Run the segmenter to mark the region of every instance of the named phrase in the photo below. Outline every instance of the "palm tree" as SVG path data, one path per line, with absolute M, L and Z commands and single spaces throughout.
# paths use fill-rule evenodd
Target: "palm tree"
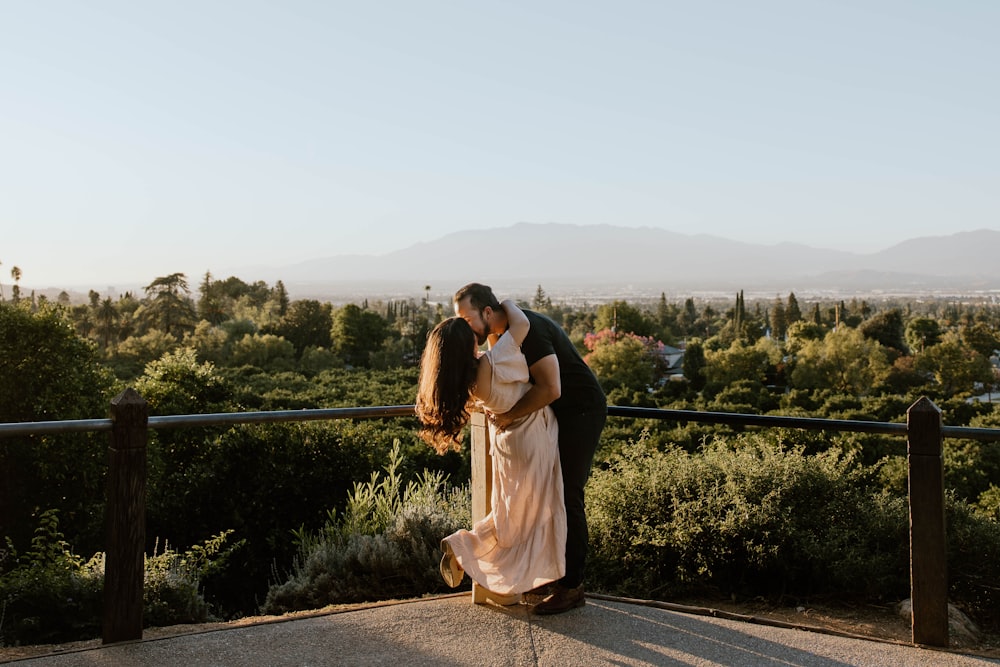
M 20 292 L 19 281 L 22 275 L 20 267 L 14 266 L 10 273 L 14 284 L 12 288 L 12 298 L 15 302 L 20 300 Z
M 116 341 L 117 325 L 119 319 L 119 315 L 118 311 L 110 297 L 106 297 L 103 301 L 97 314 L 99 325 L 99 330 L 106 352 L 111 346 L 112 342 Z

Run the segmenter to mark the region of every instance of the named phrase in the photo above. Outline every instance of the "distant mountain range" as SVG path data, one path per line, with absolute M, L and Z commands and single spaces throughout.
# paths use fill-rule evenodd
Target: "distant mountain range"
M 236 276 L 248 282 L 284 283 L 292 299 L 312 298 L 340 303 L 365 298 L 422 298 L 425 284 L 432 286 L 431 300 L 446 298 L 464 283 L 475 281 L 491 284 L 498 294 L 529 298 L 540 284 L 552 297 L 598 301 L 611 298 L 642 298 L 665 293 L 674 297 L 745 290 L 749 294 L 841 295 L 866 293 L 907 294 L 969 294 L 1000 290 L 1000 231 L 987 229 L 906 240 L 880 252 L 865 254 L 831 250 L 789 243 L 771 245 L 739 242 L 704 234 L 684 234 L 655 228 L 590 225 L 518 223 L 508 227 L 458 232 L 382 255 L 341 255 L 282 266 L 237 267 L 213 272 L 216 278 Z M 86 302 L 87 286 L 68 289 L 72 302 Z M 113 291 L 142 294 L 142 285 L 118 285 Z M 38 293 L 55 300 L 61 288 L 37 289 Z M 188 276 L 190 284 L 195 287 L 202 276 Z
M 421 293 L 425 283 L 448 291 L 470 281 L 485 282 L 506 293 L 543 286 L 547 290 L 611 290 L 646 287 L 656 291 L 781 290 L 849 292 L 885 290 L 915 292 L 946 290 L 1000 290 L 1000 231 L 982 230 L 907 240 L 880 252 L 863 254 L 817 248 L 789 243 L 770 245 L 738 242 L 704 234 L 690 235 L 645 227 L 519 223 L 510 227 L 458 232 L 379 256 L 346 255 L 323 258 L 286 266 L 253 269 L 254 275 L 240 276 L 247 280 L 284 281 L 293 297 L 355 288 L 361 293 L 387 293 L 405 286 L 407 293 Z

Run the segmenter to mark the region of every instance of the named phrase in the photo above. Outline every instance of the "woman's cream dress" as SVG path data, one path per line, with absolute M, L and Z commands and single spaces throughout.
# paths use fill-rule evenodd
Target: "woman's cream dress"
M 460 530 L 446 538 L 463 570 L 477 583 L 490 591 L 500 594 L 522 593 L 561 578 L 565 572 L 566 517 L 558 445 L 558 426 L 551 408 L 546 407 L 512 423 L 505 431 L 497 433 L 490 425 L 493 482 L 490 513 L 475 524 L 472 530 Z M 500 414 L 508 411 L 530 389 L 528 368 L 524 356 L 509 334 L 504 334 L 480 361 L 492 364 L 492 382 L 488 399 L 483 402 L 490 411 Z

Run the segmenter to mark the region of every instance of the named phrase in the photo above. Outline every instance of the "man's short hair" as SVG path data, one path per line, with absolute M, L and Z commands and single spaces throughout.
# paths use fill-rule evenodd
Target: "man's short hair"
M 500 309 L 500 304 L 490 287 L 479 283 L 469 283 L 458 290 L 455 294 L 453 300 L 457 304 L 468 296 L 470 299 L 470 304 L 477 310 L 481 312 L 488 306 L 495 310 Z

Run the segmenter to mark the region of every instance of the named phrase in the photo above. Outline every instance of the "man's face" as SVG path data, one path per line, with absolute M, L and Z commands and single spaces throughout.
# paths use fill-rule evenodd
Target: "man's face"
M 479 346 L 486 343 L 489 327 L 487 320 L 484 314 L 471 305 L 471 297 L 466 297 L 454 304 L 454 308 L 456 316 L 463 318 L 470 326 L 476 336 Z M 491 310 L 487 307 L 486 311 Z

